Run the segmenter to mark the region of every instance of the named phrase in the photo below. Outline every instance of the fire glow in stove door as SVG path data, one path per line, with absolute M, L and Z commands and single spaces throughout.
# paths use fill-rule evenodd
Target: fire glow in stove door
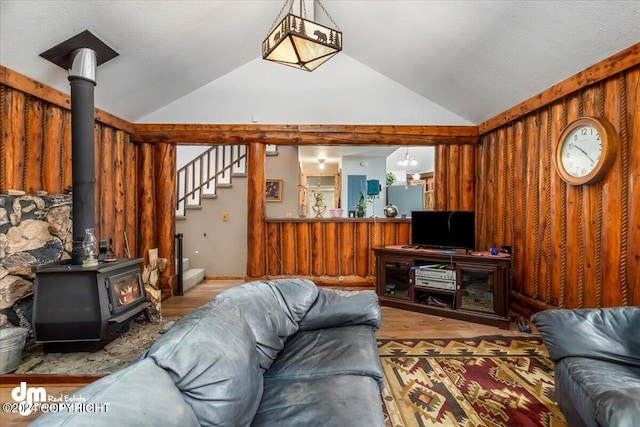
M 137 274 L 128 274 L 125 276 L 112 280 L 113 294 L 118 309 L 137 301 L 142 297 L 142 291 L 139 279 Z

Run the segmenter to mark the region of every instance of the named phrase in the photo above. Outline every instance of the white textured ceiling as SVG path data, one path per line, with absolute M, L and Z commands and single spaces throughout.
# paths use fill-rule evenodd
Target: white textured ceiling
M 365 160 L 369 158 L 382 157 L 386 158 L 386 170 L 402 170 L 409 174 L 434 171 L 434 147 L 423 147 L 369 146 L 359 145 L 357 146 L 302 146 L 298 147 L 298 161 L 303 164 L 318 164 L 318 159 L 324 159 L 326 165 L 332 165 L 337 168 L 341 161 L 346 157 L 355 158 Z M 416 159 L 416 165 L 399 166 L 397 162 L 405 159 L 407 155 L 411 159 Z
M 640 1 L 477 1 L 323 0 L 324 5 L 344 33 L 343 53 L 463 118 L 478 124 L 597 62 L 640 41 Z M 67 93 L 69 89 L 65 71 L 38 56 L 41 52 L 87 29 L 118 51 L 121 55 L 98 68 L 100 90 L 96 95 L 96 106 L 130 121 L 135 121 L 261 56 L 261 43 L 284 2 L 279 0 L 191 1 L 16 1 L 0 0 L 0 64 Z M 317 21 L 326 22 L 325 16 L 317 12 Z M 331 60 L 322 66 L 331 67 Z

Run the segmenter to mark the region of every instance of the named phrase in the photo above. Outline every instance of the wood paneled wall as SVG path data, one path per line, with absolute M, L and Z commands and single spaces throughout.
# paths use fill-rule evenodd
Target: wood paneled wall
M 0 89 L 2 107 L 2 145 L 0 177 L 0 192 L 6 193 L 7 189 L 22 190 L 29 194 L 42 190 L 50 194 L 59 194 L 69 191 L 72 185 L 71 160 L 71 112 L 66 109 L 12 88 L 2 85 Z M 96 236 L 103 240 L 112 240 L 114 253 L 119 257 L 124 257 L 124 233 L 128 237 L 132 255 L 138 255 L 138 214 L 136 190 L 138 182 L 137 148 L 128 141 L 128 134 L 121 130 L 96 122 L 95 127 L 95 152 Z
M 475 207 L 475 170 L 476 144 L 470 144 L 462 145 L 440 144 L 435 146 L 435 174 L 434 178 L 435 198 L 434 210 L 446 211 L 455 210 L 473 211 Z
M 25 190 L 28 194 L 40 190 L 44 190 L 51 194 L 61 193 L 70 187 L 72 182 L 70 168 L 65 166 L 71 162 L 71 115 L 69 111 L 5 86 L 0 86 L 0 91 L 2 138 L 0 162 L 0 190 L 5 193 L 7 189 Z
M 483 248 L 510 244 L 513 248 L 512 307 L 524 314 L 549 306 L 572 308 L 579 307 L 606 307 L 624 305 L 640 305 L 640 66 L 634 66 L 622 72 L 580 89 L 481 135 L 481 145 L 477 148 L 476 167 L 476 208 L 478 224 L 478 247 Z M 620 137 L 620 145 L 614 165 L 600 182 L 586 186 L 566 185 L 555 171 L 552 157 L 562 129 L 573 120 L 583 115 L 604 117 L 613 124 Z
M 410 242 L 410 220 L 406 219 L 369 218 L 363 219 L 285 219 L 267 219 L 266 240 L 266 268 L 268 277 L 299 276 L 312 278 L 318 284 L 336 285 L 340 284 L 359 285 L 373 285 L 375 281 L 375 257 L 372 248 L 376 246 L 406 244 Z
M 100 240 L 112 241 L 112 248 L 116 257 L 127 257 L 125 246 L 129 249 L 130 257 L 146 257 L 148 249 L 158 247 L 160 256 L 171 260 L 163 276 L 163 285 L 168 289 L 174 276 L 173 246 L 175 227 L 171 214 L 175 201 L 173 187 L 175 180 L 175 146 L 171 144 L 131 144 L 129 132 L 113 126 L 121 122 L 114 118 L 108 125 L 98 120 L 95 124 L 95 159 L 96 235 Z M 72 185 L 71 160 L 71 114 L 67 97 L 50 88 L 37 96 L 2 83 L 0 87 L 0 130 L 1 134 L 0 155 L 0 193 L 6 193 L 8 189 L 21 190 L 29 194 L 42 190 L 50 194 L 60 194 L 68 191 Z M 9 81 L 15 86 L 28 88 L 31 83 L 30 79 L 3 68 L 3 82 Z

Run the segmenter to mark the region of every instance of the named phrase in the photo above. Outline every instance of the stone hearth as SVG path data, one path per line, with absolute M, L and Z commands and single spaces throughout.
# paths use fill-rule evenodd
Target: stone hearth
M 22 362 L 15 374 L 53 374 L 76 375 L 95 375 L 108 374 L 123 368 L 146 351 L 157 338 L 174 324 L 177 318 L 165 318 L 162 322 L 154 323 L 147 320 L 145 316 L 141 316 L 132 322 L 129 330 L 100 350 L 93 352 L 55 353 L 44 353 L 41 344 L 32 344 L 25 349 Z

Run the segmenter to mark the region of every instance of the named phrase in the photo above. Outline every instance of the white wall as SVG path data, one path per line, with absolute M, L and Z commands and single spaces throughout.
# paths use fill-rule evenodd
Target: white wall
M 265 166 L 265 179 L 283 179 L 282 197 L 282 201 L 278 202 L 275 201 L 266 203 L 266 216 L 271 218 L 282 217 L 299 217 L 298 194 L 298 148 L 295 146 L 279 146 L 277 156 L 267 156 Z
M 176 152 L 176 170 L 178 170 L 197 157 L 201 154 L 208 150 L 211 147 L 207 145 L 190 146 L 188 145 L 178 145 Z
M 183 256 L 190 259 L 190 266 L 204 268 L 208 277 L 216 277 L 225 276 L 242 277 L 246 276 L 247 252 L 247 178 L 234 178 L 232 182 L 233 187 L 219 189 L 217 199 L 202 199 L 202 210 L 186 210 L 186 220 L 176 221 L 176 233 L 183 233 Z M 222 218 L 226 212 L 228 220 Z
M 143 118 L 137 122 L 144 123 L 251 123 L 254 115 L 258 123 L 281 124 L 356 124 L 473 125 L 472 123 L 456 115 L 344 54 L 340 53 L 315 71 L 310 73 L 266 61 L 258 58 Z

